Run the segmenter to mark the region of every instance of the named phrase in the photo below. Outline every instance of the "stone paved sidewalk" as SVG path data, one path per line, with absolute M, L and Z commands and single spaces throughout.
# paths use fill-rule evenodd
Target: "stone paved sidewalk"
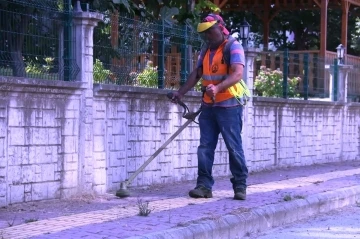
M 248 197 L 246 201 L 236 201 L 232 199 L 233 195 L 229 178 L 216 178 L 216 183 L 214 187 L 214 197 L 210 199 L 193 199 L 187 196 L 187 191 L 194 187 L 194 182 L 189 182 L 132 190 L 133 196 L 125 199 L 119 199 L 110 194 L 95 198 L 81 198 L 69 200 L 63 200 L 16 205 L 0 209 L 0 238 L 8 239 L 23 238 L 127 238 L 184 227 L 192 224 L 209 220 L 216 221 L 226 215 L 240 215 L 262 206 L 280 204 L 286 205 L 289 201 L 303 200 L 313 195 L 337 189 L 359 186 L 360 178 L 360 162 L 351 161 L 347 162 L 292 168 L 288 168 L 252 174 L 249 177 Z M 139 216 L 139 199 L 144 203 L 148 202 L 151 213 L 146 217 Z

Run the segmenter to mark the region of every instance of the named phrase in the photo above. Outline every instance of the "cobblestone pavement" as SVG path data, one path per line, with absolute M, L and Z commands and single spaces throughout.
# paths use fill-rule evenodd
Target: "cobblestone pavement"
M 237 201 L 232 199 L 233 195 L 229 178 L 216 178 L 216 183 L 213 190 L 214 197 L 210 199 L 193 199 L 187 196 L 188 190 L 193 188 L 195 182 L 186 182 L 169 185 L 155 186 L 144 189 L 133 189 L 131 198 L 119 199 L 111 194 L 99 196 L 85 196 L 71 199 L 13 205 L 0 209 L 0 238 L 6 239 L 31 238 L 126 238 L 179 227 L 183 227 L 192 223 L 207 220 L 218 220 L 222 215 L 241 213 L 265 205 L 283 203 L 293 200 L 299 200 L 315 194 L 351 186 L 359 185 L 360 179 L 360 162 L 351 161 L 347 162 L 300 167 L 286 168 L 265 172 L 250 174 L 249 179 L 248 196 L 246 201 Z M 147 217 L 139 216 L 139 204 L 147 204 L 151 212 Z

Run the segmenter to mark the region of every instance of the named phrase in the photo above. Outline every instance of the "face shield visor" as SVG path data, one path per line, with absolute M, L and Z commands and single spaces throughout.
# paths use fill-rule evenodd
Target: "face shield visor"
M 199 23 L 197 27 L 197 31 L 199 34 L 202 40 L 207 43 L 211 42 L 211 38 L 210 40 L 207 36 L 206 31 L 213 27 L 218 21 L 209 21 L 207 22 L 203 22 Z

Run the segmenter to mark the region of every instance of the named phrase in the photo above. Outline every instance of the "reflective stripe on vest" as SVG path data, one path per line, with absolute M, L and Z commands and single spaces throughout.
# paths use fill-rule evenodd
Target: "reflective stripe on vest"
M 210 66 L 210 50 L 208 49 L 204 57 L 203 62 L 203 66 L 202 85 L 205 87 L 211 84 L 216 85 L 227 78 L 228 74 L 228 65 L 224 62 L 223 57 L 223 49 L 227 41 L 226 39 L 218 48 L 214 56 Z M 234 97 L 230 92 L 228 88 L 216 94 L 215 103 L 227 100 Z M 205 103 L 213 103 L 210 97 L 206 94 L 204 94 L 204 99 L 203 99 Z M 229 73 L 231 73 L 231 69 L 229 69 Z

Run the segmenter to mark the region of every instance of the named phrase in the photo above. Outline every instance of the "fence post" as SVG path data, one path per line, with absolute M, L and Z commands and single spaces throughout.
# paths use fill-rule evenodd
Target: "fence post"
M 333 71 L 334 69 L 333 78 L 333 99 L 331 100 L 336 101 L 337 101 L 338 95 L 338 59 L 334 59 L 334 66 Z
M 304 100 L 308 100 L 309 88 L 309 81 L 308 77 L 309 69 L 309 55 L 310 54 L 306 53 L 304 55 L 304 78 L 303 82 L 304 96 Z
M 338 59 L 334 59 L 334 64 L 330 68 L 330 73 L 331 77 L 330 84 L 330 99 L 333 101 L 344 102 L 344 103 L 348 102 L 348 76 L 349 72 L 353 69 L 353 65 L 344 65 L 340 63 L 340 65 Z
M 159 25 L 159 26 L 158 53 L 158 88 L 160 89 L 164 88 L 164 75 L 165 59 L 164 61 L 165 55 L 165 44 L 164 46 L 165 35 L 164 22 L 162 19 Z
M 188 47 L 187 40 L 187 25 L 185 25 L 184 28 L 184 36 L 183 40 L 184 40 L 183 44 L 181 46 L 181 70 L 180 74 L 181 80 L 180 78 L 180 83 L 181 87 L 185 82 L 187 77 L 188 72 L 187 69 L 188 56 L 187 45 Z
M 94 145 L 93 124 L 94 120 L 93 115 L 93 102 L 94 98 L 93 87 L 93 32 L 95 27 L 103 18 L 103 14 L 92 12 L 83 12 L 77 8 L 73 15 L 74 33 L 76 41 L 75 42 L 76 46 L 74 47 L 75 51 L 76 62 L 79 67 L 80 71 L 77 75 L 77 81 L 80 81 L 84 83 L 84 90 L 83 88 L 80 98 L 79 131 L 78 158 L 78 167 L 76 172 L 68 172 L 68 176 L 65 171 L 63 180 L 75 184 L 78 193 L 90 193 L 94 188 L 94 183 L 96 180 L 97 174 L 94 173 L 93 151 Z M 63 188 L 63 195 L 74 193 L 64 188 Z M 77 175 L 76 180 L 74 180 L 74 175 Z
M 65 19 L 64 28 L 64 32 L 63 47 L 64 45 L 63 52 L 63 58 L 64 64 L 63 68 L 64 72 L 63 77 L 64 77 L 63 81 L 68 81 L 72 80 L 71 77 L 71 72 L 70 68 L 71 66 L 72 46 L 72 19 L 71 4 L 71 0 L 66 0 L 64 1 Z
M 283 98 L 285 98 L 285 100 L 288 96 L 288 74 L 289 58 L 289 54 L 288 49 L 285 49 L 284 54 L 283 71 Z

